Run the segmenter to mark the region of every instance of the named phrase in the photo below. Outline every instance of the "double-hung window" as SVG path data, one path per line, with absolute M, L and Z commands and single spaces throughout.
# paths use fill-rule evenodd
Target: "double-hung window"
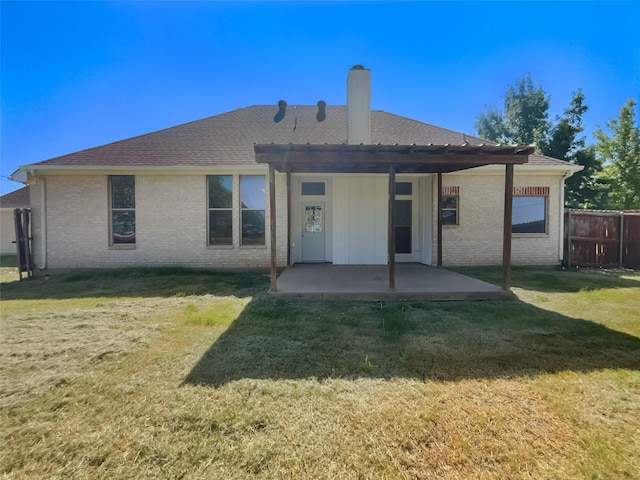
M 246 246 L 265 245 L 265 175 L 240 175 L 240 202 L 241 224 L 241 244 Z
M 109 177 L 110 191 L 110 245 L 135 245 L 136 241 L 135 194 L 135 176 L 131 175 L 114 175 Z
M 230 175 L 213 175 L 207 177 L 208 183 L 208 212 L 209 210 L 208 227 L 209 232 L 208 239 L 209 245 L 233 245 L 233 220 L 233 177 Z
M 512 232 L 520 234 L 547 234 L 547 196 L 514 196 L 512 204 Z
M 459 224 L 459 217 L 458 213 L 459 201 L 459 196 L 442 196 L 442 225 L 452 225 L 454 226 Z

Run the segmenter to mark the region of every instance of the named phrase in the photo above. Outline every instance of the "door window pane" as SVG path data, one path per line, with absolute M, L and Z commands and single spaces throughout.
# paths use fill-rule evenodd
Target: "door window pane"
M 306 205 L 305 208 L 305 220 L 304 231 L 310 233 L 321 233 L 322 231 L 323 219 L 322 206 L 318 206 Z
M 395 253 L 412 253 L 411 244 L 411 226 L 396 226 L 395 233 Z
M 301 194 L 304 196 L 312 195 L 325 196 L 325 182 L 302 182 L 301 187 Z
M 395 225 L 395 253 L 412 253 L 412 200 L 396 200 L 394 204 Z
M 396 195 L 412 195 L 412 183 L 410 182 L 397 182 L 396 185 Z
M 412 218 L 412 200 L 396 200 L 394 206 L 395 204 L 395 224 L 398 226 L 411 226 Z

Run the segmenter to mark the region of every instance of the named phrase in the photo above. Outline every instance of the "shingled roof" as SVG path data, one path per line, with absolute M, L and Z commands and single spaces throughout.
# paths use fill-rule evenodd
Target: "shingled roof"
M 30 167 L 44 166 L 49 167 L 63 166 L 68 167 L 199 167 L 222 166 L 255 166 L 254 144 L 346 144 L 347 106 L 326 106 L 326 120 L 318 123 L 316 116 L 318 111 L 316 106 L 289 106 L 283 119 L 275 122 L 276 105 L 246 107 L 203 119 L 39 162 L 30 165 Z M 373 144 L 394 145 L 421 145 L 436 144 L 468 145 L 494 144 L 485 140 L 382 111 L 376 110 L 371 112 L 371 139 Z M 529 164 L 540 165 L 562 165 L 567 163 L 550 157 L 534 154 L 529 157 Z
M 30 205 L 30 191 L 29 187 L 24 187 L 0 196 L 0 208 L 28 208 Z

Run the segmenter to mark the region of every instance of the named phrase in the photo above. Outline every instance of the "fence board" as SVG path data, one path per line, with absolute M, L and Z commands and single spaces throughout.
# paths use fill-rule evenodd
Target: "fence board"
M 640 268 L 640 212 L 599 211 L 577 210 L 566 210 L 565 215 L 565 264 L 572 266 L 607 267 L 620 266 L 636 269 Z
M 640 269 L 640 213 L 636 214 L 624 214 L 623 232 L 622 263 L 624 267 L 629 268 Z

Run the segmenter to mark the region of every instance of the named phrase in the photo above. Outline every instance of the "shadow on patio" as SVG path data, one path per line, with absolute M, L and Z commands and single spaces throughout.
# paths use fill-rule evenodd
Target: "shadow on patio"
M 640 370 L 640 339 L 592 322 L 560 315 L 517 300 L 474 302 L 432 302 L 416 301 L 404 303 L 363 302 L 300 302 L 260 296 L 253 299 L 241 314 L 200 359 L 185 379 L 185 383 L 218 386 L 240 379 L 376 378 L 389 379 L 397 377 L 451 381 L 467 378 L 493 378 L 540 374 L 568 370 L 584 372 L 605 369 L 625 369 Z

